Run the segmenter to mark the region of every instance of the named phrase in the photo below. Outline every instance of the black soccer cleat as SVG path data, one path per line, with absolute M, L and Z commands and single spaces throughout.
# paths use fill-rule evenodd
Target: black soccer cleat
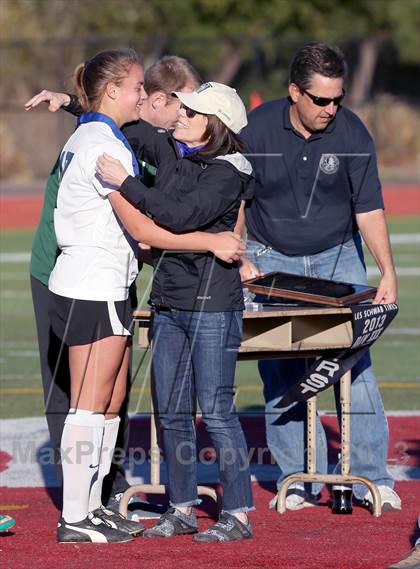
M 80 522 L 72 523 L 68 523 L 62 518 L 59 519 L 57 527 L 57 543 L 118 543 L 131 541 L 134 538 L 128 533 L 115 529 L 101 519 L 91 515 Z
M 133 536 L 138 536 L 145 530 L 144 526 L 137 522 L 128 520 L 121 514 L 113 511 L 102 506 L 89 514 L 89 518 L 92 516 L 100 519 L 107 523 L 111 527 L 118 530 L 126 532 Z

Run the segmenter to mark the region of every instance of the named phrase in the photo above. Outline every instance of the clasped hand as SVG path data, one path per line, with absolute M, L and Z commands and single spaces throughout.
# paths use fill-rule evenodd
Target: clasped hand
M 96 171 L 101 180 L 113 186 L 120 187 L 129 174 L 119 160 L 112 157 L 105 153 L 104 153 L 97 159 L 96 166 Z

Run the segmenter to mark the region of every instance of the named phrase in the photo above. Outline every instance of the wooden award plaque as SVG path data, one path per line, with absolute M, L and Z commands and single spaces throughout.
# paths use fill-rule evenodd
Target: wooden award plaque
M 281 299 L 289 299 L 312 304 L 317 304 L 342 307 L 349 306 L 375 297 L 377 289 L 375 287 L 316 278 L 280 272 L 272 272 L 259 277 L 245 281 L 241 284 L 252 292 L 265 296 L 261 303 L 277 302 Z

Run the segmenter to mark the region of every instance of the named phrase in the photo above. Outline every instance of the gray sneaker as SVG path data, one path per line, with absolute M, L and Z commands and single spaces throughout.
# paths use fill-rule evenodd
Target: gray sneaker
M 172 507 L 170 507 L 167 512 L 162 515 L 154 527 L 145 530 L 142 535 L 149 538 L 156 537 L 171 537 L 177 535 L 193 534 L 197 532 L 198 526 L 196 516 L 194 510 L 188 515 Z
M 248 539 L 253 536 L 251 523 L 249 521 L 245 524 L 233 515 L 227 512 L 221 512 L 218 522 L 209 527 L 208 529 L 193 536 L 193 542 L 219 542 L 236 541 L 244 539 Z

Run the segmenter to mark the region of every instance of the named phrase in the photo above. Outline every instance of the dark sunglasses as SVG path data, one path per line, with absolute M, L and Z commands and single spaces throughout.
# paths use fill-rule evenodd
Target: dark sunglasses
M 198 114 L 202 114 L 186 106 L 185 104 L 181 103 L 180 108 L 180 109 L 184 109 L 187 117 L 191 119 L 192 118 L 193 118 Z
M 339 97 L 333 98 L 329 98 L 316 96 L 301 88 L 300 90 L 310 98 L 314 104 L 318 106 L 323 107 L 327 106 L 332 103 L 336 106 L 338 106 L 344 98 L 345 96 L 345 90 L 343 89 L 342 93 Z

